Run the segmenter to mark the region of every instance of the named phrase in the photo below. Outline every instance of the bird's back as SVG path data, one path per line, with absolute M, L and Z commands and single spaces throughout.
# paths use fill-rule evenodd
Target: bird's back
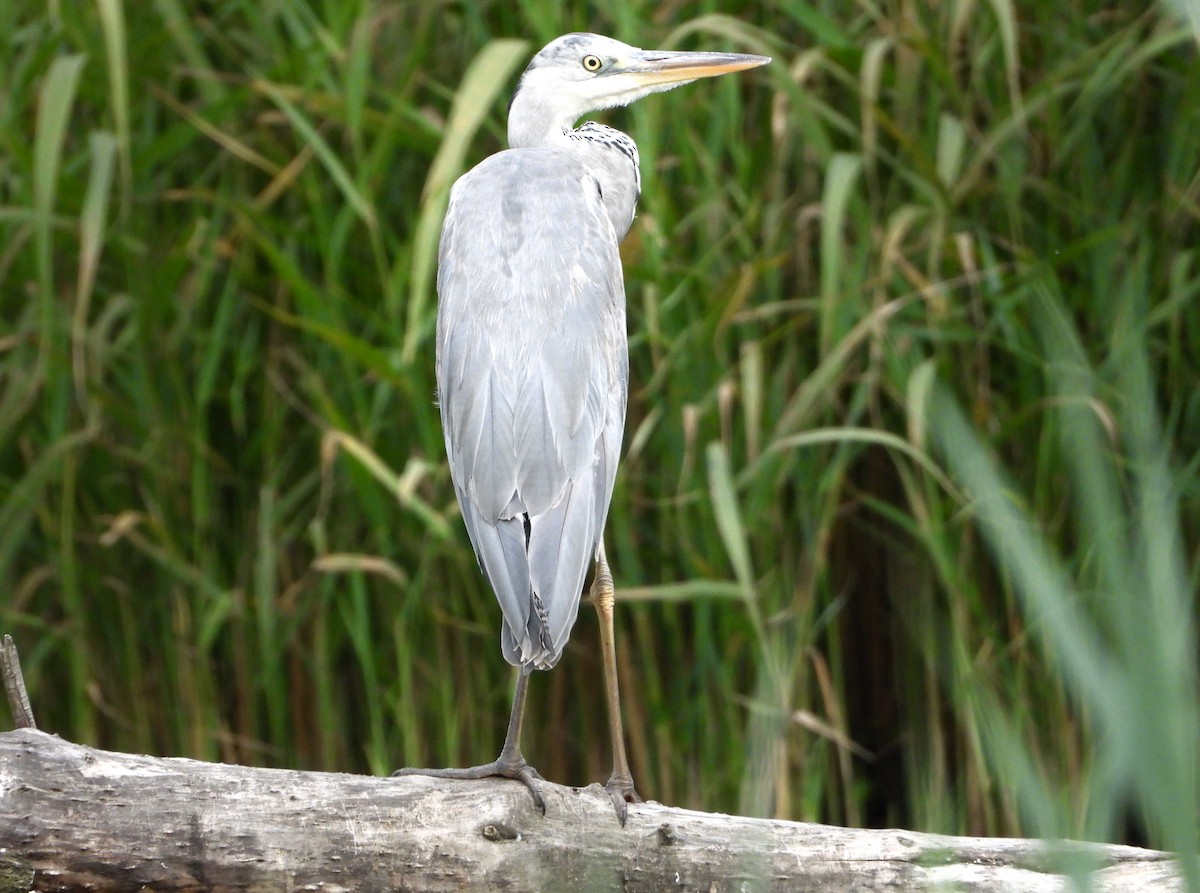
M 504 151 L 484 161 L 454 184 L 443 230 L 438 275 L 437 381 L 446 445 L 457 495 L 479 562 L 496 592 L 504 617 L 502 644 L 507 661 L 527 667 L 548 668 L 557 662 L 575 619 L 589 563 L 593 560 L 609 505 L 622 436 L 627 378 L 624 292 L 615 230 L 599 183 L 573 147 L 547 147 Z

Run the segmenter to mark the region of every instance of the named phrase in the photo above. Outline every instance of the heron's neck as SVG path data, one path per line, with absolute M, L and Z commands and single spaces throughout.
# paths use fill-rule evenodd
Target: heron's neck
M 510 105 L 508 117 L 508 140 L 511 148 L 529 148 L 564 144 L 575 122 L 580 115 L 578 108 L 545 91 L 517 90 Z
M 572 127 L 581 114 L 577 103 L 544 90 L 518 89 L 510 105 L 508 121 L 509 146 L 514 149 L 561 147 L 576 151 L 583 160 L 582 170 L 595 178 L 600 185 L 603 199 L 618 238 L 622 238 L 632 222 L 641 187 L 638 151 L 632 138 L 614 128 L 588 121 L 576 130 Z

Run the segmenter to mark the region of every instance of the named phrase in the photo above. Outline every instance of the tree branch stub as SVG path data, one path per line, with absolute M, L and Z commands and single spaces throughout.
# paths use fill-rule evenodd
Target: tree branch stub
M 17 648 L 11 636 L 6 634 L 0 640 L 0 683 L 5 691 L 16 729 L 26 728 L 37 729 L 21 669 Z

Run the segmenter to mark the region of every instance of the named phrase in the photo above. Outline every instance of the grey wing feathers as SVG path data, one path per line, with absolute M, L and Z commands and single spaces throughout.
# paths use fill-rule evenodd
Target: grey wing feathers
M 573 153 L 555 148 L 502 151 L 463 176 L 452 191 L 440 249 L 437 378 L 445 439 L 453 479 L 468 531 L 482 567 L 495 590 L 503 612 L 502 648 L 508 662 L 541 669 L 556 663 L 574 622 L 588 567 L 595 555 L 610 502 L 623 429 L 627 375 L 624 294 L 616 235 L 596 186 Z

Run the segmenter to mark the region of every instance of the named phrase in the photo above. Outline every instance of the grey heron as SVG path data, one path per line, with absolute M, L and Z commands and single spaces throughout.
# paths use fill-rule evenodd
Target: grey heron
M 616 129 L 592 122 L 573 126 L 586 113 L 616 106 L 702 78 L 764 65 L 768 57 L 729 53 L 645 51 L 597 34 L 575 33 L 556 38 L 532 58 L 511 101 L 508 120 L 509 149 L 489 157 L 460 178 L 451 191 L 439 249 L 436 382 L 451 477 L 475 554 L 503 609 L 501 645 L 505 659 L 519 669 L 505 743 L 496 761 L 471 768 L 397 770 L 397 775 L 422 774 L 445 778 L 509 777 L 524 781 L 541 811 L 546 812 L 538 774 L 523 758 L 519 744 L 529 673 L 556 665 L 575 622 L 590 564 L 597 563 L 591 595 L 598 611 L 614 767 L 606 788 L 624 825 L 627 802 L 639 802 L 625 753 L 617 682 L 613 619 L 614 590 L 602 538 L 617 469 L 627 404 L 628 366 L 624 287 L 618 245 L 632 224 L 640 189 L 639 155 L 634 140 Z

